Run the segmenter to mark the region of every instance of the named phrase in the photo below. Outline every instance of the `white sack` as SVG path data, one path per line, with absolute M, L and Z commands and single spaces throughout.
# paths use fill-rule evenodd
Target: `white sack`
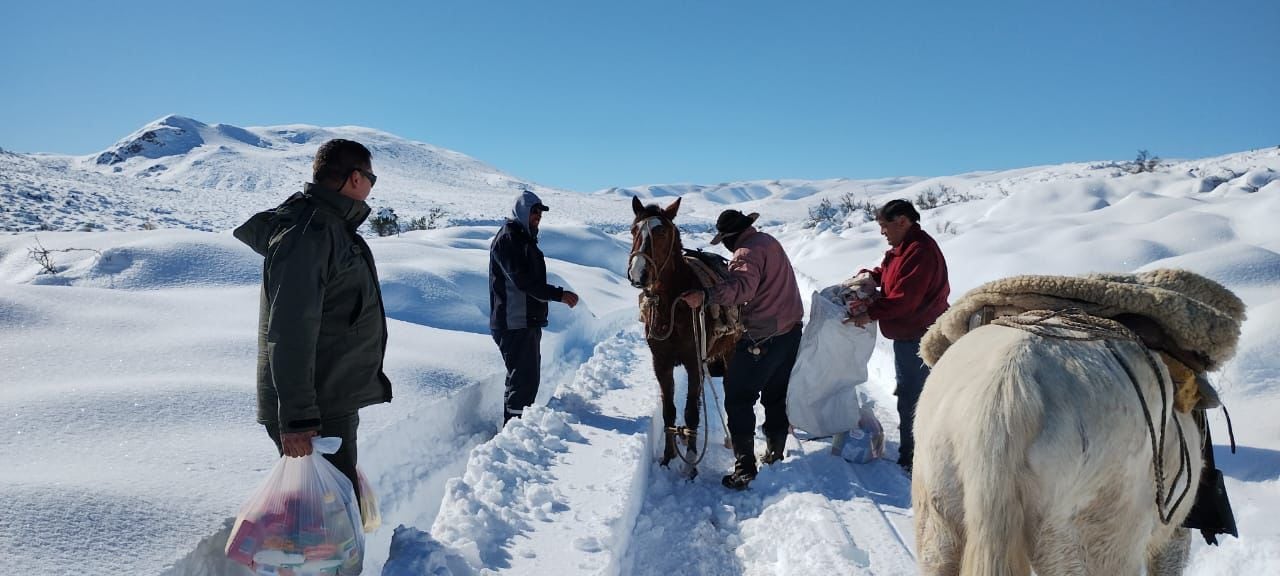
M 841 295 L 844 287 L 837 285 L 812 294 L 809 321 L 804 329 L 797 359 L 791 375 L 787 400 L 788 417 L 792 425 L 818 437 L 858 429 L 860 410 L 856 387 L 867 380 L 867 363 L 874 349 L 877 325 L 873 322 L 863 327 L 843 323 L 848 310 Z

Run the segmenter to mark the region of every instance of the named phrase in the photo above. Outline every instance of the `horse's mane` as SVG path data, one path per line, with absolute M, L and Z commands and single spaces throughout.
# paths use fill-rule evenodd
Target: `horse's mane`
M 635 217 L 635 221 L 639 221 L 647 218 L 656 216 L 666 220 L 663 210 L 656 204 L 650 204 L 645 206 L 644 207 L 644 211 Z

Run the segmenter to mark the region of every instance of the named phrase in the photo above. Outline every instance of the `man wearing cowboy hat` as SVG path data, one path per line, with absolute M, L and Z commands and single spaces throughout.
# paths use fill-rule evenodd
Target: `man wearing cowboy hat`
M 728 488 L 745 489 L 758 473 L 754 451 L 755 404 L 758 398 L 765 408 L 765 421 L 762 427 L 767 441 L 766 465 L 782 459 L 789 423 L 786 412 L 786 400 L 790 374 L 797 356 L 801 335 L 803 304 L 791 264 L 780 243 L 773 237 L 752 227 L 759 214 L 745 215 L 737 210 L 724 210 L 716 221 L 717 233 L 710 243 L 723 243 L 732 253 L 728 277 L 709 289 L 688 291 L 680 297 L 693 309 L 707 303 L 729 306 L 742 306 L 746 331 L 735 349 L 724 378 L 725 406 L 735 457 L 734 470 L 721 481 Z

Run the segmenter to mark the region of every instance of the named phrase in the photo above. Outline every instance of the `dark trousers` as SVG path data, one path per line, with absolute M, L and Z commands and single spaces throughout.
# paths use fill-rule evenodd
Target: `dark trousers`
M 323 457 L 332 464 L 350 480 L 358 501 L 360 497 L 360 488 L 357 471 L 357 430 L 359 423 L 359 417 L 356 412 L 349 415 L 322 420 L 318 435 L 322 437 L 337 437 L 342 439 L 340 448 L 335 454 L 327 454 Z M 275 444 L 279 453 L 283 456 L 283 448 L 278 424 L 269 423 L 265 425 L 267 432 Z
M 754 406 L 758 398 L 765 408 L 765 420 L 763 430 L 767 438 L 784 437 L 790 426 L 786 409 L 786 401 L 790 375 L 797 357 L 802 331 L 798 326 L 790 331 L 757 344 L 744 334 L 733 353 L 724 379 L 725 407 L 730 435 L 737 438 L 754 436 L 755 418 Z M 763 351 L 758 357 L 749 351 L 754 345 Z
M 533 404 L 536 398 L 540 381 L 540 343 L 542 332 L 540 327 L 520 329 L 492 331 L 493 338 L 501 353 L 506 370 L 504 405 L 504 422 L 521 416 L 525 408 Z
M 930 371 L 918 354 L 920 345 L 920 340 L 895 340 L 893 344 L 897 384 L 894 393 L 898 398 L 897 407 L 900 423 L 900 435 L 899 464 L 909 465 L 913 458 L 914 449 L 913 423 L 917 404 L 925 382 Z

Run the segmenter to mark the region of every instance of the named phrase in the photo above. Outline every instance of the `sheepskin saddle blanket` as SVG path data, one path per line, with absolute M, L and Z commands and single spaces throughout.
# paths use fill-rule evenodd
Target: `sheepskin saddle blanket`
M 920 357 L 932 367 L 952 344 L 971 330 L 996 318 L 1021 314 L 1029 311 L 1078 309 L 1091 316 L 1118 320 L 1138 333 L 1148 346 L 1184 356 L 1195 371 L 1215 371 L 1234 355 L 1245 314 L 1245 305 L 1235 294 L 1217 282 L 1189 271 L 1177 269 L 1158 269 L 1134 274 L 1095 274 L 1077 277 L 1038 275 L 1015 276 L 987 283 L 966 293 L 931 326 L 921 342 Z

